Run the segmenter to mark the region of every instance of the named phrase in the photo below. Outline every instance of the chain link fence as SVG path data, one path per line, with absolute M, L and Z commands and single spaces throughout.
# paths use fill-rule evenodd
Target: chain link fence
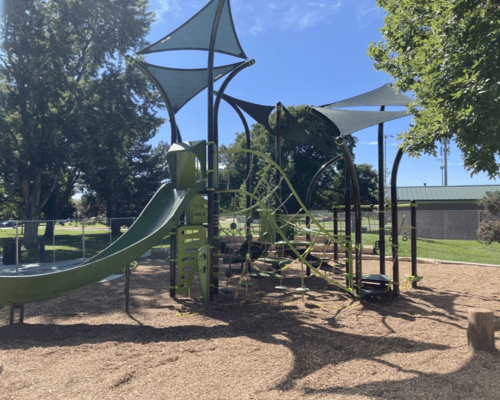
M 134 222 L 136 218 L 115 218 L 111 219 L 101 218 L 75 220 L 71 219 L 59 220 L 21 221 L 0 221 L 0 264 L 7 265 L 22 263 L 55 262 L 91 257 L 103 250 L 121 236 Z M 37 246 L 25 246 L 25 233 L 29 224 L 38 224 Z

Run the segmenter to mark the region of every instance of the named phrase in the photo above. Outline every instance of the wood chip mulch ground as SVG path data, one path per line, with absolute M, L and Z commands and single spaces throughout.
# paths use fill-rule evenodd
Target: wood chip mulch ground
M 500 267 L 439 264 L 419 264 L 419 273 L 425 277 L 417 289 L 407 288 L 398 299 L 380 299 L 358 302 L 318 277 L 305 279 L 305 285 L 311 290 L 303 296 L 292 290 L 301 286 L 301 268 L 298 264 L 287 270 L 283 284 L 292 289 L 279 294 L 273 289 L 280 281 L 254 280 L 246 295 L 243 288 L 236 300 L 230 295 L 221 294 L 215 303 L 205 304 L 196 290 L 191 298 L 170 299 L 168 290 L 169 274 L 164 261 L 147 259 L 133 273 L 131 284 L 131 315 L 124 313 L 124 280 L 95 285 L 60 298 L 25 306 L 25 324 L 8 325 L 8 308 L 0 309 L 0 399 L 263 399 L 500 399 L 500 351 L 473 353 L 467 345 L 467 312 L 470 307 L 488 308 L 500 318 Z M 235 288 L 239 275 L 227 279 L 222 269 L 221 287 Z M 363 261 L 363 272 L 377 272 L 378 261 Z M 401 276 L 411 273 L 409 263 L 401 263 Z M 496 331 L 496 347 L 500 348 L 500 332 Z

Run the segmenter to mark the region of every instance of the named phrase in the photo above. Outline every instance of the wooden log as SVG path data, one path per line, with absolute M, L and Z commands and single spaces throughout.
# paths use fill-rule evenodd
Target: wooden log
M 468 316 L 469 324 L 467 334 L 468 345 L 474 350 L 491 351 L 495 350 L 494 325 L 494 316 L 493 311 L 484 309 L 470 308 L 468 311 Z

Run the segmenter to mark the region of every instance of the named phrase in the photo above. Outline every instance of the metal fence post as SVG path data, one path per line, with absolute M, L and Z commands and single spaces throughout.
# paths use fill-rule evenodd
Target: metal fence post
M 16 230 L 16 243 L 15 247 L 16 261 L 16 276 L 18 272 L 19 256 L 19 233 L 18 231 L 19 223 L 17 220 L 15 224 Z
M 85 259 L 85 224 L 83 218 L 82 221 L 82 236 L 83 252 L 83 259 Z
M 56 258 L 55 251 L 55 233 L 56 223 L 54 220 L 53 225 L 53 242 L 52 240 L 53 244 L 53 263 L 55 264 L 56 261 L 55 256 Z

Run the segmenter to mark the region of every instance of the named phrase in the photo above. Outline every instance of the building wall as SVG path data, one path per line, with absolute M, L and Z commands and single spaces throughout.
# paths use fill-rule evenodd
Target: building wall
M 463 240 L 477 240 L 477 230 L 482 219 L 484 219 L 484 213 L 480 212 L 483 208 L 476 203 L 466 202 L 447 202 L 431 203 L 419 202 L 417 205 L 417 237 L 421 238 L 438 239 Z M 409 223 L 409 209 L 404 208 L 399 211 L 398 220 L 398 225 L 400 225 L 405 212 Z

